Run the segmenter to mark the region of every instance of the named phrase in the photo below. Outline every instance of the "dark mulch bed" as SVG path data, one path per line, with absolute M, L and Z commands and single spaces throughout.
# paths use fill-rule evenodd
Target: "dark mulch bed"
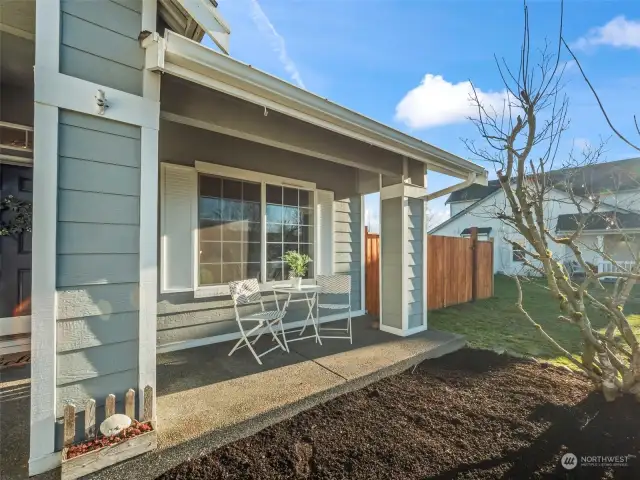
M 502 478 L 640 478 L 640 458 L 630 458 L 628 467 L 608 468 L 579 466 L 569 473 L 560 466 L 560 457 L 568 451 L 577 455 L 640 455 L 640 408 L 632 398 L 623 398 L 612 404 L 605 403 L 601 395 L 592 392 L 589 384 L 580 376 L 555 367 L 521 361 L 487 351 L 464 349 L 456 353 L 423 363 L 418 368 L 376 383 L 367 388 L 341 397 L 264 430 L 253 436 L 223 447 L 203 457 L 185 463 L 162 475 L 162 479 L 268 479 L 289 478 L 344 479 Z

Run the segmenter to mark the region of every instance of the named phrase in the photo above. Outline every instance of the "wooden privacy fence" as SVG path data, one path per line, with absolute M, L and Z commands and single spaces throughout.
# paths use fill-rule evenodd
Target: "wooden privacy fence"
M 430 311 L 479 299 L 489 298 L 493 296 L 493 241 L 477 241 L 477 230 L 473 229 L 470 238 L 428 235 L 427 260 L 427 306 Z M 366 268 L 365 272 L 366 292 L 366 309 L 370 314 L 378 316 L 380 303 L 380 235 L 365 232 L 365 252 Z

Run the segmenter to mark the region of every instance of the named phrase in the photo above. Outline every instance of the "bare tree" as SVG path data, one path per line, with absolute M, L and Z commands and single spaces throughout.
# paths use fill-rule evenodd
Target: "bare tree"
M 603 152 L 603 144 L 559 161 L 557 155 L 562 134 L 568 129 L 568 99 L 563 91 L 561 51 L 565 43 L 562 36 L 563 13 L 561 9 L 558 39 L 554 44 L 546 43 L 533 60 L 531 53 L 528 7 L 524 5 L 524 32 L 517 69 L 512 67 L 503 59 L 496 58 L 496 63 L 507 93 L 502 111 L 486 106 L 474 88 L 471 99 L 477 111 L 473 121 L 483 141 L 479 143 L 467 141 L 467 148 L 476 156 L 493 164 L 506 199 L 504 207 L 493 212 L 524 241 L 506 240 L 518 249 L 527 268 L 543 277 L 546 285 L 559 310 L 557 320 L 574 325 L 581 336 L 583 347 L 581 355 L 573 355 L 549 335 L 535 320 L 535 312 L 529 312 L 523 302 L 521 279 L 516 275 L 518 294 L 517 306 L 527 320 L 564 356 L 591 379 L 610 402 L 623 393 L 633 394 L 640 402 L 640 343 L 630 326 L 624 311 L 625 304 L 635 283 L 640 277 L 640 255 L 636 254 L 633 268 L 606 273 L 594 271 L 585 259 L 581 237 L 587 225 L 600 213 L 601 202 L 598 192 L 589 192 L 575 179 L 585 165 L 598 163 Z M 575 224 L 570 235 L 560 236 L 550 230 L 545 206 L 554 191 L 564 191 L 563 201 L 573 205 Z M 582 278 L 572 277 L 565 264 L 554 252 L 570 250 L 585 273 Z M 590 317 L 593 311 L 592 307 L 609 322 L 604 334 L 593 327 Z M 600 281 L 604 276 L 617 278 L 613 291 L 607 290 Z M 616 342 L 616 333 L 621 340 Z

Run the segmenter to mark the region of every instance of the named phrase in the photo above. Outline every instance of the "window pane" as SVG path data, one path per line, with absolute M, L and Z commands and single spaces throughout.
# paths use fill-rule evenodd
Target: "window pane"
M 200 188 L 199 209 L 199 273 L 200 285 L 210 285 L 223 284 L 229 281 L 253 278 L 260 279 L 261 265 L 262 216 L 264 212 L 261 206 L 261 184 L 217 177 L 212 175 L 199 175 Z M 275 212 L 281 222 L 282 206 Z M 279 194 L 278 203 L 282 201 L 282 189 L 278 187 Z M 281 241 L 281 225 L 278 225 L 279 236 Z
M 243 278 L 242 265 L 239 263 L 226 263 L 222 265 L 222 283 L 225 283 L 233 281 L 242 280 Z
M 283 204 L 286 205 L 294 206 L 298 206 L 298 191 L 297 189 L 289 188 L 285 188 L 287 187 L 283 188 Z
M 200 285 L 213 285 L 222 283 L 222 266 L 219 264 L 200 264 Z
M 283 223 L 293 225 L 298 225 L 300 218 L 300 213 L 298 207 L 283 207 Z
M 200 241 L 218 241 L 222 240 L 222 222 L 205 219 L 200 219 Z
M 248 223 L 248 234 L 247 241 L 250 242 L 255 242 L 259 243 L 261 240 L 261 224 L 259 223 Z
M 281 242 L 283 234 L 283 226 L 280 224 L 276 224 L 269 223 L 267 226 L 267 242 Z
M 200 263 L 220 263 L 222 260 L 221 254 L 222 250 L 222 246 L 221 242 L 209 242 L 205 241 L 200 243 Z
M 299 190 L 299 206 L 304 207 L 312 207 L 313 205 L 313 193 L 305 190 Z
M 267 263 L 267 271 L 266 273 L 267 281 L 277 281 L 283 279 L 283 263 L 280 262 L 276 263 Z
M 243 202 L 243 219 L 253 222 L 261 222 L 260 215 L 260 204 L 251 202 Z
M 222 188 L 223 198 L 227 199 L 242 200 L 242 182 L 233 180 L 224 179 Z
M 283 207 L 276 205 L 267 205 L 267 213 L 266 211 L 267 222 L 272 223 L 282 223 L 283 215 Z
M 300 229 L 303 228 L 296 225 L 283 225 L 283 242 L 289 242 L 296 243 L 299 241 Z M 303 227 L 306 228 L 308 227 Z
M 267 261 L 281 261 L 283 252 L 282 251 L 282 243 L 271 243 L 267 245 Z
M 299 251 L 301 254 L 305 254 L 312 258 L 313 258 L 312 254 L 313 252 L 312 245 L 310 244 L 302 244 L 302 242 L 299 246 Z
M 282 204 L 282 187 L 279 187 L 271 185 L 266 185 L 266 202 L 276 204 Z
M 301 210 L 301 222 L 299 222 L 303 225 L 313 225 L 313 209 L 303 208 L 299 210 Z
M 220 198 L 222 190 L 221 185 L 222 185 L 222 181 L 219 177 L 215 177 L 207 175 L 200 175 L 200 196 L 216 197 Z
M 206 218 L 214 220 L 218 220 L 222 219 L 222 202 L 220 199 L 204 197 L 201 197 L 199 203 L 199 214 L 200 218 Z
M 243 182 L 243 200 L 247 201 L 256 202 L 260 203 L 261 199 L 261 185 L 257 183 Z
M 223 263 L 234 262 L 240 263 L 242 260 L 241 252 L 242 254 L 242 243 L 236 242 L 224 242 L 222 248 L 222 259 Z
M 303 243 L 313 243 L 314 239 L 313 238 L 313 227 L 309 226 L 301 226 L 299 227 L 300 231 L 300 239 L 299 241 Z
M 243 209 L 241 201 L 227 200 L 223 200 L 223 216 L 225 220 L 241 220 L 243 215 Z
M 243 240 L 243 232 L 246 232 L 248 228 L 248 223 L 241 221 L 231 221 L 223 223 L 222 229 L 222 237 L 223 241 L 238 241 L 238 242 Z
M 285 253 L 290 251 L 294 251 L 297 252 L 298 250 L 298 244 L 284 244 L 283 252 Z
M 260 283 L 261 279 L 261 272 L 260 263 L 248 263 L 243 265 L 243 270 L 244 278 L 249 279 L 257 279 Z
M 249 262 L 255 262 L 260 263 L 261 253 L 261 245 L 258 243 L 248 243 L 244 245 L 244 249 L 245 255 L 243 255 L 243 260 Z

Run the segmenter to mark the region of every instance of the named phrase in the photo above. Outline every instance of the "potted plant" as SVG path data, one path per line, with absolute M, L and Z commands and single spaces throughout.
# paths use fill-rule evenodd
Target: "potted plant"
M 301 287 L 302 278 L 306 275 L 309 263 L 311 262 L 311 258 L 307 255 L 292 250 L 285 253 L 282 257 L 289 267 L 290 271 L 289 276 L 292 281 L 292 287 L 298 289 Z

